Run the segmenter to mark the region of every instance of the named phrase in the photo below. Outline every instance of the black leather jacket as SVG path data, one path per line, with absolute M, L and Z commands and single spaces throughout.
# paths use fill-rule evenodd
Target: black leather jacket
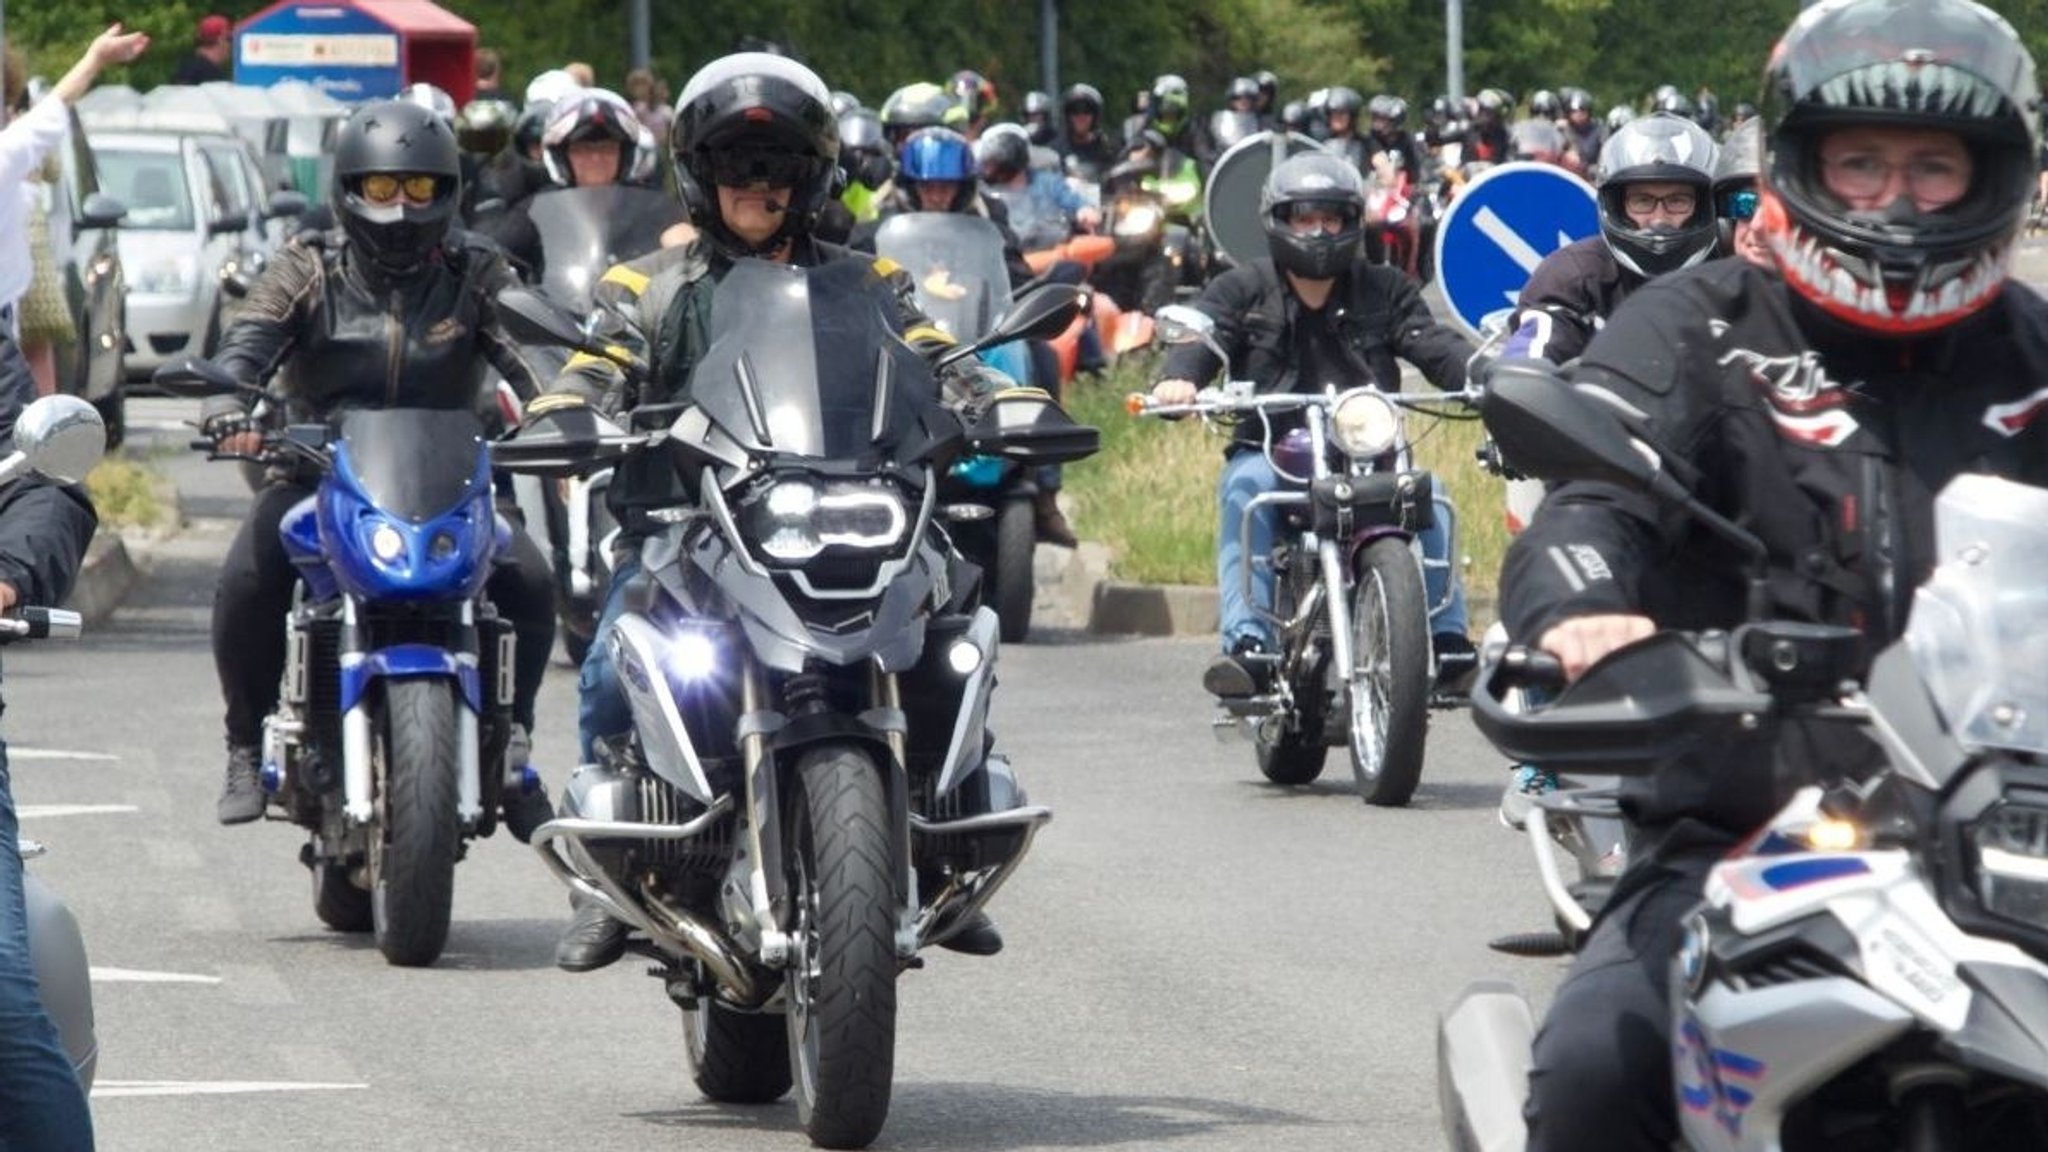
M 214 359 L 242 381 L 265 382 L 289 362 L 276 387 L 291 399 L 293 420 L 317 420 L 346 407 L 471 408 L 495 422 L 495 400 L 484 387 L 484 362 L 496 367 L 522 398 L 536 395 L 545 382 L 499 325 L 496 293 L 518 282 L 500 251 L 463 233 L 454 231 L 421 273 L 398 279 L 386 278 L 357 260 L 339 232 L 284 246 L 251 289 L 241 314 L 223 335 Z M 233 398 L 208 402 L 207 418 L 239 409 L 244 401 Z
M 1649 436 L 1675 473 L 1696 473 L 1695 492 L 1715 511 L 1755 533 L 1767 547 L 1768 614 L 1773 618 L 1852 626 L 1867 634 L 1867 657 L 1901 634 L 1914 590 L 1933 568 L 1933 498 L 1956 474 L 1979 471 L 2048 487 L 2048 302 L 2015 280 L 1979 315 L 1939 336 L 1886 342 L 1839 327 L 1790 292 L 1775 272 L 1726 258 L 1653 279 L 1624 301 L 1570 375 L 1575 382 L 1602 386 L 1647 416 Z M 1558 485 L 1508 552 L 1501 580 L 1501 616 L 1511 635 L 1531 643 L 1568 616 L 1637 612 L 1670 629 L 1730 628 L 1743 622 L 1746 584 L 1741 557 L 1690 520 L 1612 485 L 1581 482 Z M 1779 729 L 1757 746 L 1709 748 L 1629 786 L 1623 803 L 1647 833 L 1646 848 L 1685 843 L 1723 846 L 1755 829 L 1800 785 L 1874 755 L 1861 737 L 1839 728 L 1806 724 Z
M 1435 320 L 1414 281 L 1398 269 L 1374 264 L 1361 257 L 1352 263 L 1326 303 L 1356 372 L 1355 379 L 1334 382 L 1350 386 L 1369 382 L 1390 393 L 1401 390 L 1401 375 L 1396 357 L 1412 362 L 1435 387 L 1449 390 L 1463 387 L 1472 345 L 1461 333 Z M 1211 281 L 1195 306 L 1216 321 L 1216 341 L 1230 355 L 1230 378 L 1254 381 L 1260 393 L 1299 391 L 1293 326 L 1303 307 L 1268 257 L 1260 257 Z M 1218 370 L 1214 355 L 1200 342 L 1173 347 L 1157 376 L 1205 382 Z M 1239 426 L 1238 439 L 1256 444 L 1262 434 L 1255 419 Z M 1307 386 L 1314 391 L 1330 381 L 1310 381 Z M 1283 430 L 1286 422 L 1276 417 L 1275 431 Z

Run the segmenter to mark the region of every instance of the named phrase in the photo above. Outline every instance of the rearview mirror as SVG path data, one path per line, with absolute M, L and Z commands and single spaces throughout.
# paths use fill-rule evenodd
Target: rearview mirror
M 1094 454 L 1099 448 L 1100 433 L 1095 427 L 1076 423 L 1043 389 L 1015 388 L 998 392 L 989 397 L 975 423 L 966 430 L 966 450 L 998 456 L 1025 465 L 1063 464 L 1078 461 Z
M 183 357 L 164 363 L 152 375 L 153 385 L 176 397 L 191 399 L 243 393 L 264 396 L 263 389 L 243 384 L 217 363 L 202 357 Z
M 75 230 L 80 231 L 91 229 L 104 229 L 116 227 L 127 212 L 125 205 L 114 197 L 102 192 L 95 192 L 86 197 L 81 206 L 81 211 L 75 222 Z
M 306 196 L 300 192 L 287 190 L 275 192 L 271 195 L 265 216 L 272 219 L 293 218 L 303 215 L 310 206 L 310 202 Z
M 23 469 L 31 469 L 61 483 L 74 484 L 82 481 L 104 455 L 107 431 L 97 410 L 80 396 L 56 394 L 36 400 L 23 409 L 14 426 L 15 453 L 0 465 L 0 477 L 10 478 Z
M 1048 283 L 1029 290 L 1017 297 L 988 333 L 972 343 L 949 348 L 935 360 L 935 367 L 941 368 L 987 349 L 1024 339 L 1050 339 L 1061 334 L 1085 308 L 1088 292 L 1080 286 L 1058 283 Z
M 208 234 L 229 234 L 246 230 L 249 222 L 247 212 L 228 212 L 217 216 L 208 226 Z

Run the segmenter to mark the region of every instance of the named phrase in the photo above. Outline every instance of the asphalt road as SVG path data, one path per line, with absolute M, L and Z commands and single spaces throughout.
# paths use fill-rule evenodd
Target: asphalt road
M 1248 743 L 1215 741 L 1198 679 L 1208 640 L 1121 641 L 1066 634 L 1005 650 L 995 723 L 1034 797 L 1057 812 L 1026 867 L 993 906 L 1010 946 L 994 959 L 939 953 L 903 979 L 894 1105 L 878 1148 L 1003 1152 L 1030 1149 L 1422 1149 L 1439 1147 L 1433 1067 L 1434 1014 L 1469 979 L 1505 976 L 1547 990 L 1558 966 L 1491 955 L 1485 938 L 1547 921 L 1521 839 L 1500 829 L 1492 812 L 1506 770 L 1459 712 L 1436 716 L 1424 785 L 1408 810 L 1369 809 L 1356 799 L 1340 751 L 1317 786 L 1281 791 L 1258 780 Z M 458 871 L 455 924 L 446 958 L 426 971 L 388 968 L 366 938 L 326 932 L 313 917 L 297 831 L 282 822 L 222 829 L 211 818 L 221 765 L 220 704 L 207 641 L 213 577 L 244 498 L 233 469 L 181 454 L 183 405 L 138 401 L 135 416 L 183 491 L 190 527 L 156 552 L 153 570 L 124 609 L 82 641 L 9 651 L 7 729 L 26 832 L 53 849 L 32 867 L 68 899 L 88 934 L 103 1055 L 93 1106 L 103 1149 L 163 1152 L 299 1149 L 783 1149 L 804 1147 L 792 1104 L 733 1108 L 702 1102 L 686 1078 L 678 1014 L 635 960 L 581 977 L 556 971 L 550 957 L 567 901 L 536 859 L 504 835 L 476 845 Z M 572 761 L 574 677 L 558 665 L 544 690 L 537 759 L 554 785 Z

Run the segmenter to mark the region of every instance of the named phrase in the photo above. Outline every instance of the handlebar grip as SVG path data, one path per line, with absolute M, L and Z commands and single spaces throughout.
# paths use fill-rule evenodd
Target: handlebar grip
M 20 608 L 14 620 L 21 626 L 17 634 L 26 639 L 63 638 L 75 638 L 80 634 L 82 627 L 82 617 L 77 611 L 31 606 Z
M 1137 416 L 1144 414 L 1151 405 L 1151 399 L 1147 394 L 1139 392 L 1127 393 L 1125 400 L 1125 407 L 1128 415 Z
M 188 450 L 206 452 L 210 453 L 216 450 L 217 442 L 209 438 L 196 438 L 188 441 Z
M 1561 689 L 1567 682 L 1563 662 L 1556 656 L 1546 650 L 1517 645 L 1507 649 L 1501 654 L 1496 675 L 1505 683 L 1520 687 L 1546 689 Z

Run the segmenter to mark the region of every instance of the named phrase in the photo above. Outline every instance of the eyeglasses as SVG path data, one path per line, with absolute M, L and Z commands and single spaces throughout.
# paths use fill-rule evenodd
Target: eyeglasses
M 1334 234 L 1342 231 L 1357 219 L 1357 212 L 1342 204 L 1314 201 L 1303 201 L 1284 205 L 1280 216 L 1294 234 L 1303 235 L 1319 232 Z
M 1741 189 L 1724 193 L 1719 200 L 1718 214 L 1731 221 L 1742 222 L 1750 220 L 1755 214 L 1760 203 L 1760 193 L 1754 189 Z
M 1834 159 L 1823 158 L 1822 163 L 1827 172 L 1829 189 L 1840 195 L 1855 198 L 1874 197 L 1891 185 L 1893 176 L 1902 171 L 1912 196 L 1923 200 L 1946 203 L 1961 198 L 1968 189 L 1970 174 L 1967 164 L 1948 157 L 1918 157 L 1895 165 L 1874 154 L 1854 154 Z
M 357 184 L 357 194 L 365 201 L 374 205 L 390 205 L 402 196 L 408 201 L 417 204 L 432 203 L 439 191 L 441 178 L 431 174 L 411 173 L 371 173 L 360 178 Z
M 1627 212 L 1633 215 L 1645 215 L 1661 210 L 1681 217 L 1690 216 L 1697 206 L 1698 198 L 1693 191 L 1681 191 L 1658 196 L 1642 192 L 1630 192 L 1625 196 L 1624 205 Z
M 814 162 L 808 155 L 783 149 L 751 147 L 711 150 L 706 154 L 713 181 L 717 186 L 740 187 L 759 183 L 778 188 L 792 187 L 810 171 Z

